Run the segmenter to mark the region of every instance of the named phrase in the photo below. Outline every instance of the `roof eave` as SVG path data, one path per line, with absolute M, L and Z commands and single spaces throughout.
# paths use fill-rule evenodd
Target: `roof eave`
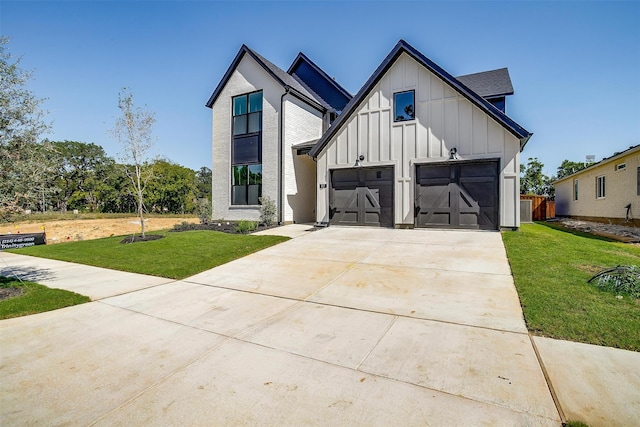
M 432 72 L 444 80 L 471 102 L 501 124 L 507 130 L 520 140 L 520 150 L 522 150 L 532 135 L 525 129 L 482 97 L 474 92 L 443 69 L 403 40 L 400 40 L 374 72 L 363 86 L 347 105 L 343 112 L 308 154 L 315 159 L 344 122 L 353 112 L 362 99 L 393 64 L 402 53 L 407 53 Z
M 303 52 L 299 52 L 298 56 L 296 58 L 292 63 L 288 70 L 287 69 L 287 74 L 292 74 L 293 70 L 300 61 L 305 61 L 314 69 L 319 73 L 333 86 L 346 97 L 350 100 L 353 96 L 335 80 L 330 76 L 320 67 L 307 57 Z
M 603 159 L 581 170 L 569 175 L 563 177 L 555 181 L 554 180 L 554 184 L 559 182 L 564 181 L 584 172 L 588 171 L 592 169 L 617 160 L 622 157 L 632 154 L 637 151 L 640 151 L 640 145 L 635 146 L 631 146 L 630 148 L 619 153 Z
M 227 70 L 206 104 L 206 107 L 211 108 L 222 90 L 245 54 L 249 54 L 267 73 L 287 91 L 308 104 L 324 113 L 328 109 L 316 101 L 301 93 L 287 84 L 274 73 L 253 51 L 244 44 L 243 44 L 238 53 Z

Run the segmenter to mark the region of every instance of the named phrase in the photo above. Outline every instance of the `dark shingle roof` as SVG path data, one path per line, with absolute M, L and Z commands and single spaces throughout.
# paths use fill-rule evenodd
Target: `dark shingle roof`
M 341 111 L 352 97 L 352 95 L 322 69 L 307 57 L 304 53 L 300 52 L 287 71 L 287 73 L 291 75 L 312 92 L 320 97 L 335 110 Z
M 210 109 L 245 54 L 248 54 L 260 65 L 280 84 L 291 91 L 300 98 L 318 108 L 325 110 L 331 108 L 323 99 L 307 87 L 303 85 L 296 79 L 254 51 L 243 44 L 238 53 L 227 70 L 206 104 Z
M 499 96 L 512 95 L 514 92 L 510 77 L 507 68 L 501 68 L 499 69 L 460 76 L 455 78 L 459 81 L 479 95 L 485 98 L 490 98 Z
M 455 90 L 495 120 L 520 141 L 520 150 L 522 150 L 530 138 L 533 135 L 500 110 L 465 85 L 403 40 L 400 40 L 378 67 L 359 91 L 346 106 L 342 113 L 324 134 L 308 155 L 315 159 L 342 126 L 348 120 L 365 97 L 397 60 L 400 55 L 405 53 L 443 80 Z

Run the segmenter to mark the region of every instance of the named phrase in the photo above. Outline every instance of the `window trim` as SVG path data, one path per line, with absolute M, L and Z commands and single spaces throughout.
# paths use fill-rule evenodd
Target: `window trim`
M 393 93 L 393 122 L 396 123 L 401 123 L 408 122 L 416 120 L 416 108 L 415 95 L 415 91 L 416 90 L 412 89 Z M 413 117 L 409 119 L 403 120 L 398 120 L 396 114 L 396 96 L 401 94 L 405 94 L 406 93 L 412 93 L 413 99 Z
M 231 139 L 230 156 L 229 160 L 230 164 L 230 183 L 229 204 L 230 208 L 255 207 L 261 205 L 258 200 L 258 204 L 250 204 L 250 187 L 254 185 L 259 185 L 258 192 L 258 197 L 262 197 L 262 179 L 263 175 L 262 162 L 262 136 L 263 124 L 262 120 L 264 100 L 264 94 L 262 89 L 237 95 L 231 97 Z M 235 158 L 236 142 L 244 139 L 248 140 L 257 137 L 257 159 L 254 161 L 249 161 L 235 162 Z M 242 186 L 246 187 L 246 203 L 242 204 L 235 204 L 234 187 L 240 187 Z M 235 168 L 246 167 L 247 175 L 245 184 L 241 184 L 235 185 Z M 260 166 L 260 184 L 252 184 L 249 179 L 251 172 L 250 170 L 252 166 Z M 235 114 L 235 100 L 243 97 L 246 99 L 246 112 L 242 114 Z M 261 93 L 261 102 L 260 109 L 255 111 L 251 111 L 250 99 L 251 95 Z M 236 117 L 245 116 L 245 133 L 235 134 L 235 127 Z M 249 132 L 250 117 L 258 113 L 258 131 Z
M 604 175 L 600 175 L 596 176 L 596 199 L 600 200 L 606 198 L 606 175 L 602 174 Z

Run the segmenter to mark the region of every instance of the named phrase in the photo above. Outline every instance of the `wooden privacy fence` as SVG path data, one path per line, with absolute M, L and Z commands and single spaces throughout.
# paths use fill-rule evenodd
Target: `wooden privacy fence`
M 531 200 L 531 210 L 532 220 L 537 221 L 543 221 L 547 219 L 555 217 L 555 201 L 547 200 L 547 196 L 533 195 L 524 195 L 520 194 L 520 200 Z

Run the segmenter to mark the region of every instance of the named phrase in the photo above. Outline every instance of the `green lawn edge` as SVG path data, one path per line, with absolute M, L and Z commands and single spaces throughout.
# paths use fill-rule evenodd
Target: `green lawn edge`
M 23 289 L 23 294 L 0 301 L 0 320 L 18 317 L 50 311 L 92 301 L 89 297 L 65 290 L 47 287 L 43 285 L 32 282 L 26 282 L 2 276 L 0 276 L 0 287 L 11 287 Z
M 71 262 L 129 272 L 156 276 L 180 280 L 285 241 L 291 238 L 280 236 L 265 236 L 230 234 L 209 230 L 174 232 L 166 230 L 146 233 L 165 236 L 158 240 L 125 244 L 120 243 L 126 236 L 119 236 L 93 240 L 36 246 L 7 251 L 14 253 Z
M 600 237 L 563 229 L 548 223 L 522 224 L 519 231 L 504 231 L 502 236 L 520 300 L 528 330 L 535 335 L 578 342 L 607 346 L 640 352 L 640 303 L 627 295 L 619 300 L 614 293 L 601 290 L 586 282 L 598 271 L 619 265 L 640 265 L 640 247 L 612 241 Z

